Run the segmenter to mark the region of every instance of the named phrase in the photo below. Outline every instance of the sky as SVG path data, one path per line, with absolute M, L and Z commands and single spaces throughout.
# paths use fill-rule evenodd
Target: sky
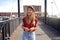
M 17 12 L 17 0 L 0 0 L 0 12 Z
M 18 11 L 17 6 L 17 0 L 0 0 L 0 12 L 17 12 Z M 60 7 L 59 3 L 60 5 L 60 0 L 47 0 L 47 11 L 49 14 L 50 15 L 58 15 L 56 16 L 60 15 Z M 43 13 L 44 11 L 44 0 L 20 0 L 20 12 L 23 12 L 24 11 L 23 8 L 24 5 L 41 5 L 43 7 L 41 9 Z M 52 4 L 52 2 L 53 2 L 53 3 Z

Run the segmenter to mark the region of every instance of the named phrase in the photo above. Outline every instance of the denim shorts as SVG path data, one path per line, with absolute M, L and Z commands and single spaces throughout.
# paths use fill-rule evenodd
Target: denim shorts
M 35 32 L 29 32 L 23 31 L 22 40 L 35 40 Z

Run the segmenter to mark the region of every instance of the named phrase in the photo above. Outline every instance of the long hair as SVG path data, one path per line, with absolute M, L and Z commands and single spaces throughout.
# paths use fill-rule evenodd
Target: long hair
M 26 15 L 27 20 L 32 20 L 32 22 L 35 18 L 35 13 L 34 9 L 30 6 L 28 6 L 27 9 L 28 11 L 28 8 L 32 9 L 33 12 L 32 12 L 31 16 Z

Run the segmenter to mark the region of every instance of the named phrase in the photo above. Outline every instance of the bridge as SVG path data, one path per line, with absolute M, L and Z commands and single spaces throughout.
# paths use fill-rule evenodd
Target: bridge
M 43 17 L 40 16 L 39 18 L 37 15 L 37 17 L 39 21 L 36 32 L 35 31 L 36 35 L 35 33 L 36 37 L 36 40 L 60 40 L 60 18 L 51 17 L 47 17 L 47 0 L 45 0 L 44 4 L 45 3 L 44 7 L 45 5 L 45 8 L 44 13 L 45 13 Z M 24 17 L 21 17 L 20 12 L 20 7 L 19 0 L 18 1 L 18 18 L 6 19 L 1 20 L 0 23 L 0 40 L 22 40 L 22 35 L 23 31 L 21 27 L 23 26 L 21 26 L 22 22 L 22 18 Z M 56 5 L 56 4 L 55 3 L 55 5 Z M 57 7 L 56 6 L 56 8 L 57 8 Z M 39 14 L 38 13 L 38 15 L 39 15 Z
M 44 22 L 43 18 L 38 18 L 39 19 L 39 23 L 38 24 L 36 32 L 35 32 L 36 34 L 35 35 L 36 35 L 36 38 L 37 40 L 60 40 L 60 30 L 59 30 L 60 28 L 59 27 L 60 25 L 58 24 L 57 23 L 59 19 L 51 19 L 50 17 L 48 22 L 48 20 L 46 24 Z M 2 21 L 0 22 L 0 40 L 22 40 L 22 33 L 23 33 L 23 30 L 22 31 L 21 24 L 22 24 L 22 17 L 20 19 L 19 18 L 16 18 L 11 20 L 5 20 L 5 21 Z M 20 20 L 20 23 L 19 23 L 19 20 Z M 57 22 L 55 23 L 55 22 Z M 54 21 L 53 20 L 54 20 Z M 56 20 L 56 21 L 55 20 Z M 49 22 L 50 21 L 50 22 Z M 54 21 L 55 21 L 55 22 Z M 52 23 L 51 22 L 52 22 Z M 55 25 L 56 24 L 56 25 Z M 59 25 L 59 26 L 58 26 Z

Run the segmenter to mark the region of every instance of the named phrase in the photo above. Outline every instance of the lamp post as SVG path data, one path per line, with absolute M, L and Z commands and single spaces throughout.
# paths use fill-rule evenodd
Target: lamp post
M 20 0 L 18 0 L 18 12 L 19 24 L 20 22 Z
M 47 0 L 45 0 L 44 3 L 45 9 L 45 11 L 44 14 L 45 12 L 44 21 L 46 25 L 46 21 L 47 11 Z
M 18 17 L 20 17 L 20 0 L 18 0 Z

